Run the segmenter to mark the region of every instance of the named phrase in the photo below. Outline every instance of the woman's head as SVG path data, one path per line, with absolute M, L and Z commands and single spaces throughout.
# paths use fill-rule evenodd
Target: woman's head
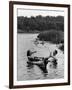
M 53 53 L 53 56 L 55 56 L 58 52 L 56 49 Z

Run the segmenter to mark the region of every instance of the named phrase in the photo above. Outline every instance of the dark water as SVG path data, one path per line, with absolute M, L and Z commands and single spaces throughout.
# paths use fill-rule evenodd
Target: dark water
M 30 80 L 45 79 L 53 79 L 58 78 L 56 79 L 63 78 L 64 78 L 64 56 L 62 52 L 56 47 L 57 46 L 49 43 L 45 43 L 47 44 L 43 45 L 39 43 L 38 45 L 34 44 L 34 41 L 37 36 L 37 34 L 18 34 L 18 36 L 17 40 L 18 38 L 17 42 L 18 40 L 17 44 L 18 42 L 17 51 L 18 51 L 17 56 L 17 80 L 19 81 Z M 39 56 L 43 56 L 45 57 L 49 55 L 49 50 L 52 51 L 56 49 L 58 50 L 58 54 L 56 56 L 57 60 L 58 59 L 57 63 L 58 63 L 56 67 L 52 64 L 54 63 L 48 63 L 47 68 L 48 73 L 45 73 L 37 66 L 36 65 L 28 66 L 27 61 L 28 61 L 27 57 L 26 53 L 27 55 L 27 51 L 28 49 L 35 50 L 37 50 L 37 53 L 34 55 Z

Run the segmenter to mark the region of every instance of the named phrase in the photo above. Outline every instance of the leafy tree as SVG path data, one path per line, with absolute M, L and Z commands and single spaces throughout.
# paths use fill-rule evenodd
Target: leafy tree
M 17 24 L 18 32 L 21 32 L 19 31 L 24 32 L 33 32 L 38 31 L 39 32 L 51 30 L 51 29 L 59 31 L 58 30 L 64 31 L 64 17 L 62 16 L 56 16 L 58 17 L 50 16 L 43 16 L 39 15 L 35 17 L 33 16 L 29 17 L 25 17 L 21 16 L 17 17 Z

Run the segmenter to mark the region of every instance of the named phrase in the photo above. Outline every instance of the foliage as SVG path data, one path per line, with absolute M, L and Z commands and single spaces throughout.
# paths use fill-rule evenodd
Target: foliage
M 49 31 L 45 31 L 41 33 L 37 36 L 39 40 L 45 41 L 49 41 L 53 43 L 58 43 L 56 44 L 64 42 L 64 33 L 61 31 L 55 31 L 57 30 L 53 31 L 55 30 L 51 30 Z
M 64 51 L 64 44 L 61 44 L 63 45 L 58 48 L 63 51 Z
M 62 16 L 55 16 L 57 17 L 51 16 L 45 16 L 37 15 L 39 16 L 33 17 L 34 16 L 28 17 L 18 16 L 17 19 L 17 24 L 18 32 L 38 32 L 47 31 L 51 29 L 55 30 L 59 30 L 64 31 L 64 17 Z

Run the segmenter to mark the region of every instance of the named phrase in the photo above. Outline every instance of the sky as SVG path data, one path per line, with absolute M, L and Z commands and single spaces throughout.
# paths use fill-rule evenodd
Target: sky
M 34 16 L 34 17 L 38 15 L 47 16 L 64 16 L 64 11 L 60 10 L 41 10 L 37 9 L 39 10 L 35 9 L 34 10 L 32 9 L 18 9 L 17 12 L 17 16 L 25 16 L 29 17 Z

